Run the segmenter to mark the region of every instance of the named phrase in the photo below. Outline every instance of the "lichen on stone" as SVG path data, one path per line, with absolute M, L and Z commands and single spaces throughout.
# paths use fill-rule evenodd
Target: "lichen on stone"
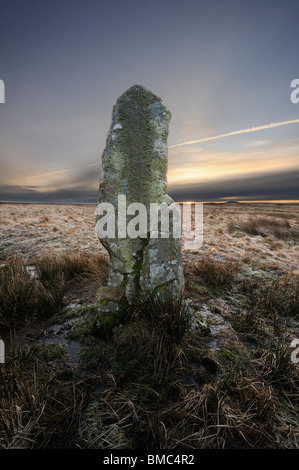
M 101 176 L 98 203 L 109 202 L 114 206 L 116 228 L 118 224 L 118 196 L 126 195 L 126 208 L 133 203 L 143 203 L 147 210 L 147 222 L 150 227 L 150 203 L 171 205 L 173 201 L 167 194 L 167 147 L 168 127 L 171 116 L 161 99 L 145 88 L 136 84 L 119 97 L 113 109 L 111 126 L 107 137 L 106 146 L 102 155 L 102 172 Z M 123 289 L 126 301 L 139 290 L 152 291 L 172 281 L 174 290 L 182 292 L 184 288 L 180 238 L 162 238 L 163 234 L 158 227 L 158 238 L 154 238 L 149 230 L 144 238 L 119 238 L 117 231 L 114 238 L 100 238 L 101 242 L 108 251 L 110 258 L 110 267 L 107 287 Z M 104 309 L 111 308 L 115 316 L 119 310 L 114 311 L 115 305 L 107 306 L 100 305 L 100 310 L 105 314 Z M 127 224 L 135 216 L 127 216 Z M 174 222 L 171 214 L 170 225 Z

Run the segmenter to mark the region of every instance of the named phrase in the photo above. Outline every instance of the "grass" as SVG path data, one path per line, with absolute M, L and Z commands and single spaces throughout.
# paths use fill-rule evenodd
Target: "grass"
M 269 421 L 262 425 L 260 418 L 263 413 L 266 418 L 271 409 L 268 401 L 269 395 L 265 392 L 254 387 L 252 383 L 240 378 L 240 376 L 226 375 L 216 384 L 205 385 L 199 392 L 189 391 L 180 401 L 169 406 L 160 414 L 160 430 L 164 438 L 164 448 L 175 448 L 180 447 L 192 449 L 197 448 L 213 449 L 217 448 L 238 447 L 266 446 L 271 440 L 269 432 L 271 428 Z
M 196 262 L 193 271 L 197 278 L 197 282 L 201 282 L 208 287 L 214 289 L 229 288 L 236 279 L 240 270 L 240 265 L 238 262 L 230 260 L 217 260 L 209 256 L 205 256 Z
M 34 260 L 30 263 L 23 259 L 14 256 L 0 268 L 0 327 L 12 327 L 27 324 L 37 319 L 48 318 L 58 313 L 64 307 L 64 296 L 66 292 L 74 282 L 78 281 L 82 284 L 94 285 L 96 290 L 106 281 L 108 270 L 107 260 L 102 256 L 89 256 L 81 254 L 61 256 L 53 254 Z
M 34 301 L 35 295 L 35 282 L 30 275 L 23 260 L 16 258 L 11 258 L 10 263 L 0 267 L 0 324 L 7 326 L 8 325 L 12 325 L 17 322 L 25 322 L 31 317 L 36 305 Z
M 288 343 L 272 339 L 266 343 L 267 348 L 262 348 L 257 355 L 256 363 L 262 375 L 264 380 L 269 382 L 281 391 L 288 389 L 295 391 L 299 384 L 298 376 L 295 363 L 294 365 L 290 360 L 290 340 Z
M 81 436 L 84 440 L 84 447 L 107 448 L 188 449 L 244 448 L 257 447 L 271 447 L 272 416 L 274 404 L 269 390 L 255 383 L 232 372 L 225 375 L 217 382 L 203 385 L 198 391 L 185 389 L 178 385 L 177 398 L 170 399 L 166 397 L 162 390 L 156 390 L 144 384 L 141 390 L 135 385 L 134 389 L 110 389 L 105 391 L 97 402 L 93 402 L 82 420 Z
M 246 295 L 246 298 L 249 303 L 253 316 L 255 311 L 266 316 L 270 316 L 274 318 L 278 316 L 298 318 L 299 312 L 299 277 L 291 272 L 286 273 L 273 277 L 263 279 L 259 278 L 246 278 L 241 281 L 240 286 L 241 292 Z
M 59 447 L 105 449 L 189 449 L 264 448 L 298 448 L 298 367 L 290 361 L 290 344 L 296 330 L 291 330 L 298 318 L 298 276 L 265 267 L 242 266 L 239 262 L 203 256 L 185 270 L 187 287 L 192 282 L 192 297 L 188 303 L 167 290 L 150 294 L 142 292 L 126 306 L 126 322 L 114 329 L 113 335 L 99 339 L 92 327 L 98 306 L 90 304 L 76 310 L 67 338 L 81 342 L 81 360 L 75 367 L 68 364 L 63 348 L 56 344 L 43 345 L 37 343 L 39 327 L 33 320 L 38 318 L 42 332 L 56 311 L 61 321 L 68 316 L 62 312 L 65 294 L 82 288 L 94 290 L 95 285 L 102 286 L 107 280 L 107 262 L 105 258 L 80 254 L 43 257 L 30 262 L 14 258 L 0 268 L 1 281 L 0 298 L 1 325 L 6 324 L 16 331 L 7 350 L 7 362 L 0 367 L 0 447 L 5 448 L 55 448 Z M 230 329 L 218 339 L 218 350 L 210 349 L 209 344 L 214 337 L 211 333 L 193 329 L 190 303 L 200 312 L 202 299 L 207 306 L 230 322 Z M 30 335 L 24 332 L 24 325 L 30 325 Z M 52 313 L 44 305 L 53 305 Z
M 285 348 L 283 353 L 273 348 L 272 355 L 267 355 L 264 349 L 253 359 L 247 349 L 238 345 L 236 351 L 232 344 L 225 355 L 221 349 L 221 376 L 215 368 L 214 374 L 195 387 L 182 380 L 182 373 L 192 375 L 194 384 L 194 371 L 207 363 L 205 339 L 189 330 L 189 319 L 182 314 L 181 306 L 169 299 L 165 301 L 152 297 L 141 302 L 143 308 L 133 308 L 132 322 L 120 329 L 113 337 L 114 345 L 110 352 L 112 384 L 105 389 L 97 401 L 92 402 L 81 422 L 80 439 L 82 447 L 106 449 L 119 448 L 177 449 L 256 448 L 272 448 L 278 445 L 274 440 L 278 402 L 277 395 L 290 372 L 296 373 Z M 167 316 L 170 311 L 175 316 L 174 323 L 183 321 L 183 328 L 178 328 L 176 342 L 168 339 L 169 332 Z M 285 446 L 293 445 L 289 437 L 283 436 Z
M 282 218 L 262 217 L 251 217 L 244 220 L 240 220 L 237 222 L 231 222 L 228 226 L 229 232 L 238 231 L 244 232 L 249 235 L 256 236 L 261 235 L 259 236 L 265 237 L 272 236 L 279 240 L 290 241 L 295 241 L 295 242 L 299 240 L 299 232 L 298 227 L 292 226 L 288 220 Z
M 171 340 L 174 344 L 179 344 L 182 340 L 190 327 L 192 313 L 190 308 L 181 295 L 174 296 L 171 290 L 166 288 L 165 290 L 159 292 L 149 293 L 140 292 L 136 301 L 130 309 L 131 317 L 131 321 L 138 320 L 144 320 L 149 329 L 158 329 L 165 338 Z
M 136 378 L 147 380 L 152 384 L 167 383 L 167 374 L 171 374 L 181 361 L 182 351 L 182 344 L 190 328 L 191 314 L 190 308 L 181 297 L 174 298 L 169 290 L 151 294 L 140 294 L 137 302 L 129 307 L 128 322 L 114 334 L 115 344 L 115 350 L 113 360 L 119 369 L 124 369 Z
M 72 429 L 78 425 L 80 415 L 85 398 L 86 392 L 72 380 L 65 382 L 60 379 L 58 371 L 51 367 L 36 354 L 36 349 L 25 348 L 11 351 L 9 359 L 0 369 L 0 448 L 4 449 L 19 448 L 26 449 L 52 447 L 69 447 L 72 437 Z M 51 353 L 49 358 L 54 359 Z M 42 356 L 48 355 L 44 352 Z
M 102 256 L 90 256 L 80 253 L 72 254 L 61 255 L 53 254 L 44 256 L 35 260 L 34 264 L 38 272 L 40 280 L 43 282 L 55 282 L 55 280 L 61 276 L 67 281 L 79 275 L 82 275 L 86 277 L 94 277 L 100 272 L 107 271 L 108 264 L 106 259 Z

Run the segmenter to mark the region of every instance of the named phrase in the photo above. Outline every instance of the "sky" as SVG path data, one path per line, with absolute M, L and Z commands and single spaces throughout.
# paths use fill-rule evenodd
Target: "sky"
M 81 202 L 96 203 L 99 184 L 101 156 L 110 124 L 113 105 L 121 94 L 136 83 L 142 85 L 161 97 L 172 115 L 168 140 L 168 192 L 177 201 L 298 201 L 299 163 L 299 104 L 291 101 L 291 81 L 299 78 L 298 35 L 299 0 L 204 0 L 116 0 L 110 2 L 99 0 L 11 0 L 7 2 L 0 1 L 0 78 L 5 84 L 5 103 L 0 103 L 0 201 L 49 202 Z

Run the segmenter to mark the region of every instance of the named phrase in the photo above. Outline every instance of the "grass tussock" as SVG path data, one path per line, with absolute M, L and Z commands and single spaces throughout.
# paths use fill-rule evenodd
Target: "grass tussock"
M 288 273 L 271 279 L 244 279 L 241 283 L 241 292 L 246 295 L 247 302 L 249 302 L 249 308 L 251 319 L 256 316 L 255 312 L 260 315 L 276 318 L 277 316 L 298 318 L 299 312 L 299 276 L 292 273 Z
M 269 312 L 273 315 L 290 316 L 288 317 L 298 318 L 299 312 L 299 277 L 291 273 L 285 275 L 280 279 L 272 281 L 264 290 L 264 294 L 260 302 L 261 308 L 264 310 Z
M 272 236 L 279 240 L 288 241 L 295 241 L 295 242 L 299 240 L 299 232 L 298 227 L 292 226 L 288 220 L 282 218 L 262 217 L 251 217 L 244 220 L 240 220 L 237 222 L 231 222 L 228 226 L 229 233 L 230 232 L 238 231 L 247 233 L 248 235 L 257 236 L 267 237 Z
M 207 384 L 199 391 L 190 391 L 179 401 L 166 407 L 159 415 L 160 431 L 155 435 L 163 437 L 163 448 L 216 449 L 235 447 L 233 448 L 249 448 L 254 446 L 267 447 L 271 440 L 270 432 L 271 428 L 271 420 L 269 420 L 272 404 L 269 400 L 269 392 L 255 384 L 239 376 L 228 374 L 217 383 Z
M 299 404 L 298 395 L 299 378 L 298 377 L 297 366 L 290 361 L 290 342 L 272 339 L 266 343 L 266 347 L 260 349 L 255 360 L 255 363 L 263 378 L 263 380 L 275 386 L 277 390 L 278 390 L 291 398 L 294 404 Z M 293 392 L 295 397 L 291 397 Z
M 0 327 L 10 327 L 18 325 L 23 325 L 39 318 L 48 318 L 59 312 L 64 305 L 64 296 L 71 283 L 79 279 L 82 283 L 95 284 L 95 290 L 106 280 L 108 269 L 107 259 L 102 256 L 89 256 L 80 254 L 63 256 L 53 254 L 37 259 L 30 264 L 23 259 L 14 256 L 6 263 L 0 267 Z
M 26 264 L 22 259 L 12 258 L 9 264 L 0 267 L 0 324 L 5 325 L 14 324 L 17 322 L 24 322 L 30 318 L 35 308 L 35 282 L 26 268 Z
M 131 317 L 131 322 L 137 319 L 145 321 L 149 329 L 159 329 L 162 333 L 166 340 L 168 338 L 172 340 L 175 344 L 179 344 L 184 337 L 190 326 L 192 313 L 190 308 L 181 295 L 174 295 L 170 289 L 167 289 L 152 293 L 141 293 L 135 305 L 130 309 Z
M 141 294 L 135 304 L 130 306 L 128 310 L 128 323 L 115 333 L 115 344 L 117 344 L 116 350 L 115 361 L 119 362 L 119 366 L 130 368 L 133 374 L 144 379 L 145 375 L 150 382 L 154 383 L 156 382 L 167 381 L 167 374 L 174 370 L 181 362 L 182 350 L 182 344 L 190 328 L 191 316 L 191 312 L 190 308 L 180 296 L 174 297 L 169 290 L 166 290 L 152 294 Z
M 265 447 L 271 446 L 272 419 L 274 403 L 271 397 L 271 392 L 265 387 L 233 373 L 227 373 L 220 381 L 204 385 L 197 391 L 193 389 L 187 390 L 179 385 L 177 399 L 170 400 L 166 397 L 162 386 L 158 391 L 145 384 L 140 391 L 135 385 L 135 393 L 129 388 L 122 390 L 106 390 L 98 401 L 93 403 L 83 418 L 80 431 L 83 447 L 107 449 L 116 448 L 179 449 L 205 449 Z
M 6 449 L 19 448 L 24 449 L 53 447 L 68 447 L 73 437 L 72 430 L 77 428 L 85 398 L 85 392 L 72 381 L 65 382 L 60 379 L 58 371 L 53 368 L 36 356 L 36 347 L 33 351 L 29 348 L 24 348 L 17 353 L 13 352 L 11 356 L 0 368 L 0 449 Z
M 240 270 L 240 264 L 233 260 L 220 260 L 214 259 L 210 256 L 205 256 L 196 262 L 193 271 L 196 276 L 198 281 L 204 283 L 207 287 L 215 289 L 216 288 L 229 288 L 236 279 Z
M 102 256 L 90 256 L 80 253 L 75 254 L 70 254 L 60 255 L 56 254 L 46 255 L 38 259 L 34 263 L 38 271 L 39 277 L 42 282 L 55 282 L 56 279 L 62 276 L 67 281 L 77 276 L 94 277 L 101 273 L 106 275 L 108 266 L 107 260 Z

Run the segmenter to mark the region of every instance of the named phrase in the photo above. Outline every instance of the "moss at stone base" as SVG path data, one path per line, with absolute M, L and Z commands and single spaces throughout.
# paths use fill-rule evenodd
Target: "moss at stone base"
M 94 333 L 98 336 L 112 336 L 114 329 L 122 324 L 126 322 L 127 316 L 127 311 L 128 303 L 126 298 L 122 297 L 118 302 L 108 302 L 108 304 L 106 299 L 99 302 L 99 312 L 96 317 L 94 321 Z M 110 307 L 112 311 L 108 311 Z
M 169 280 L 171 281 L 168 281 L 160 285 L 156 286 L 153 290 L 153 294 L 157 294 L 159 292 L 164 291 L 170 286 L 173 284 L 174 280 Z

